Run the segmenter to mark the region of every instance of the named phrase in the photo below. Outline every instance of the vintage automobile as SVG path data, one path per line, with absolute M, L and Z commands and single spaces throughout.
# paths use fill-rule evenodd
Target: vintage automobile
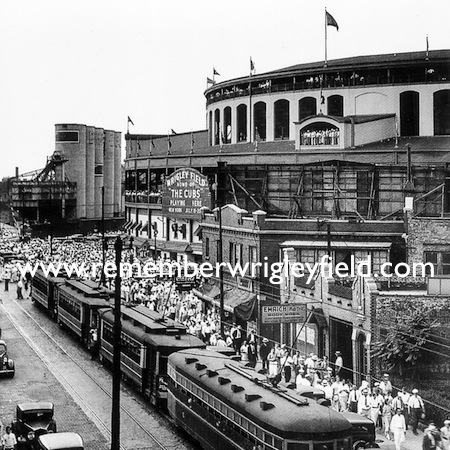
M 7 348 L 6 344 L 4 340 L 0 340 L 0 375 L 6 375 L 4 376 L 14 377 L 15 371 L 15 369 L 14 360 L 8 357 Z
M 38 449 L 37 442 L 38 438 L 42 435 L 56 432 L 56 423 L 53 418 L 54 414 L 54 405 L 50 402 L 28 402 L 18 404 L 16 410 L 16 419 L 12 423 L 12 429 L 17 439 L 17 446 L 18 450 L 23 449 L 32 450 Z
M 54 433 L 43 435 L 38 438 L 38 450 L 83 450 L 84 448 L 83 440 L 79 434 L 72 432 L 62 432 L 58 433 Z

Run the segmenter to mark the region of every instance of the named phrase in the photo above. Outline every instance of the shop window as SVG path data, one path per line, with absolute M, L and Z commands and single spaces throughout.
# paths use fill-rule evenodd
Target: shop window
M 424 256 L 425 263 L 429 263 L 433 264 L 434 268 L 434 275 L 450 275 L 450 252 L 435 252 L 425 251 Z M 427 275 L 431 274 L 430 268 L 427 268 Z

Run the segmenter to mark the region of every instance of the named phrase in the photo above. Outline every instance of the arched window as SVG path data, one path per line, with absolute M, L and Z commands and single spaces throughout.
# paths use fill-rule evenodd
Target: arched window
M 247 140 L 247 106 L 248 105 L 242 104 L 237 107 L 237 138 L 238 142 L 243 142 Z
M 408 91 L 400 93 L 400 136 L 419 136 L 419 93 L 415 91 Z
M 210 111 L 209 114 L 209 124 L 208 128 L 209 132 L 209 144 L 211 147 L 213 140 L 213 124 L 212 115 L 212 111 Z
M 327 111 L 328 115 L 333 116 L 343 117 L 344 113 L 342 112 L 344 111 L 343 96 L 339 95 L 333 95 L 327 98 Z
M 434 93 L 433 96 L 434 123 L 434 135 L 450 135 L 450 90 L 442 90 Z
M 224 109 L 223 116 L 223 123 L 224 123 L 223 127 L 223 131 L 224 143 L 228 144 L 231 143 L 232 126 L 231 123 L 231 107 L 227 107 Z
M 257 102 L 254 106 L 254 131 L 255 141 L 259 136 L 259 139 L 265 141 L 266 139 L 266 103 L 262 102 Z
M 299 120 L 303 120 L 307 117 L 312 116 L 317 114 L 317 110 L 316 99 L 313 97 L 305 97 L 299 100 Z
M 219 145 L 220 141 L 219 142 L 220 130 L 220 110 L 218 109 L 217 108 L 214 112 L 214 145 Z
M 274 107 L 274 139 L 289 139 L 289 101 L 283 99 L 275 102 Z
M 316 122 L 303 127 L 300 131 L 300 145 L 325 146 L 335 146 L 339 145 L 340 136 L 340 132 L 337 127 L 325 122 Z

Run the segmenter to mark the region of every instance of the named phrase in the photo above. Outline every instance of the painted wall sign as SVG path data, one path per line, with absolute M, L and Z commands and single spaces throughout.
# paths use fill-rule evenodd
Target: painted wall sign
M 211 196 L 207 177 L 203 175 L 195 169 L 188 168 L 175 170 L 166 180 L 162 196 L 162 210 L 163 214 L 169 217 L 200 218 L 201 214 L 201 208 L 204 206 L 209 207 Z
M 302 304 L 284 304 L 282 305 L 262 306 L 261 311 L 262 323 L 266 324 L 273 323 L 289 323 L 302 322 L 306 321 L 307 314 L 306 313 L 306 305 Z

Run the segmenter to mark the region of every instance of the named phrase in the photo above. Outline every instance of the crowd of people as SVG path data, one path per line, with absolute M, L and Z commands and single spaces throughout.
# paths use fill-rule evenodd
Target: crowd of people
M 307 354 L 257 335 L 255 330 L 247 330 L 238 324 L 227 324 L 221 334 L 220 315 L 215 307 L 204 302 L 190 291 L 179 291 L 174 280 L 168 277 L 139 277 L 131 274 L 122 280 L 121 297 L 124 304 L 141 304 L 185 325 L 188 332 L 203 340 L 206 345 L 230 348 L 247 365 L 266 374 L 269 381 L 276 385 L 283 382 L 287 388 L 295 389 L 299 392 L 312 388 L 320 389 L 334 410 L 341 412 L 346 411 L 355 412 L 372 420 L 386 438 L 395 442 L 396 449 L 399 450 L 409 426 L 416 435 L 419 421 L 424 419 L 425 405 L 416 388 L 410 394 L 404 388 L 394 392 L 389 374 L 384 374 L 382 379 L 370 385 L 365 379 L 357 386 L 348 377 L 341 352 L 337 351 L 332 362 L 325 356 L 320 358 L 314 353 Z M 3 236 L 0 240 L 0 252 L 4 254 L 9 252 L 15 254 L 25 262 L 35 263 L 64 262 L 84 264 L 86 268 L 86 276 L 101 282 L 101 270 L 92 272 L 91 267 L 102 262 L 103 252 L 101 239 L 75 241 L 68 239 L 51 243 L 47 240 L 34 238 L 26 241 Z M 29 297 L 31 281 L 27 276 L 23 277 L 17 267 L 17 261 L 0 261 L 0 278 L 4 283 L 4 290 L 8 290 L 10 283 L 15 283 L 18 299 Z M 441 430 L 432 423 L 424 432 L 424 449 L 429 450 L 441 445 L 444 450 L 450 450 L 450 421 L 446 420 Z M 129 248 L 123 251 L 123 262 L 139 261 L 143 266 L 147 263 L 172 263 L 165 259 L 153 260 L 152 256 L 141 256 Z M 106 259 L 114 261 L 114 249 L 106 249 Z M 109 288 L 114 289 L 114 278 L 105 280 Z

